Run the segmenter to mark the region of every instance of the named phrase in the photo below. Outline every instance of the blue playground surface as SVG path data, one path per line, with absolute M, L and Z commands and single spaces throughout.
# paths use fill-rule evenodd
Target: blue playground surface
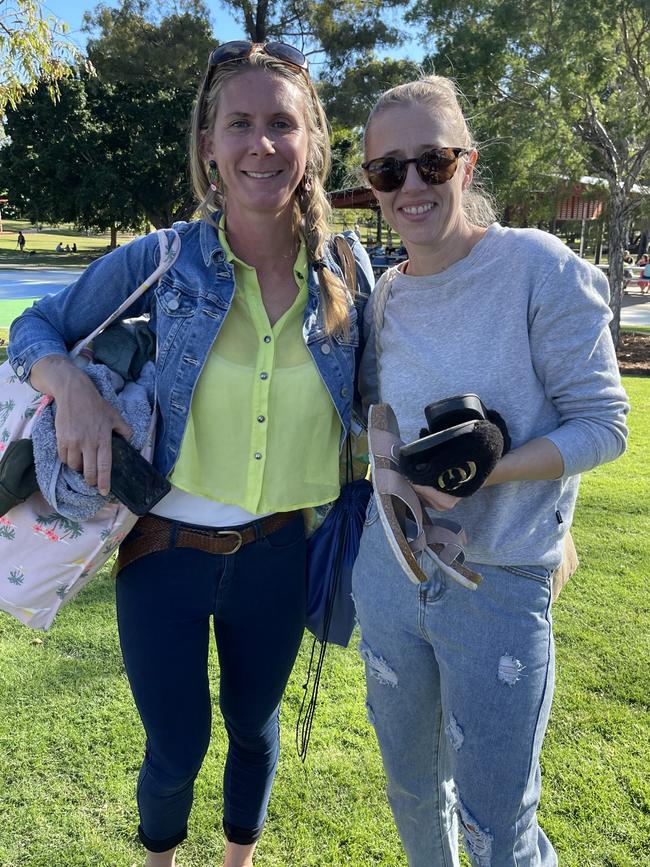
M 55 294 L 78 278 L 84 269 L 0 269 L 0 302 L 31 301 L 48 294 Z M 623 295 L 621 318 L 621 323 L 628 326 L 643 325 L 650 325 L 650 295 L 632 294 L 628 292 Z M 402 260 L 399 255 L 386 255 L 383 250 L 369 250 L 376 277 L 380 275 L 389 266 Z M 8 305 L 12 310 L 11 317 L 6 324 L 30 304 L 25 302 L 24 306 Z
M 77 279 L 82 274 L 82 269 L 0 269 L 0 300 L 36 299 L 44 295 L 56 293 Z

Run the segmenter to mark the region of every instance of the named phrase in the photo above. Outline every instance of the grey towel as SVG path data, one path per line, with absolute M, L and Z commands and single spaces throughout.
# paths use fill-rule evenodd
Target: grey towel
M 91 519 L 105 504 L 117 502 L 113 496 L 103 497 L 96 488 L 88 485 L 81 474 L 62 464 L 58 457 L 55 428 L 56 403 L 50 403 L 35 421 L 32 431 L 37 482 L 44 497 L 56 512 L 69 519 L 80 521 Z M 127 384 L 119 394 L 114 390 L 110 369 L 104 365 L 90 364 L 84 369 L 104 398 L 117 409 L 133 430 L 132 445 L 140 451 L 143 447 L 148 433 L 154 397 L 155 365 L 148 361 L 142 368 L 138 382 Z

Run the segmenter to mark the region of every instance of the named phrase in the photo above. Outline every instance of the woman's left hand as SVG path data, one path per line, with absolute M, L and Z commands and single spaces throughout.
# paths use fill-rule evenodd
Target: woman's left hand
M 444 493 L 431 486 L 424 486 L 413 484 L 412 487 L 419 499 L 423 502 L 426 507 L 432 508 L 438 511 L 447 511 L 454 508 L 460 499 L 449 494 Z

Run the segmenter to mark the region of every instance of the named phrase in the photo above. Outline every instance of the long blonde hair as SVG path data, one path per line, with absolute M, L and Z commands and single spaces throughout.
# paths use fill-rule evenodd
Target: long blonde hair
M 371 111 L 364 130 L 364 151 L 372 121 L 376 116 L 394 106 L 415 103 L 422 103 L 433 112 L 444 115 L 453 135 L 453 145 L 472 150 L 476 150 L 476 144 L 460 105 L 461 93 L 455 82 L 451 79 L 442 76 L 430 75 L 392 88 L 384 93 L 378 100 Z M 497 220 L 494 202 L 490 195 L 485 191 L 476 176 L 476 170 L 473 179 L 463 192 L 461 202 L 464 215 L 470 224 L 487 227 Z
M 331 153 L 328 124 L 323 108 L 310 80 L 302 71 L 257 50 L 244 61 L 228 62 L 213 68 L 208 91 L 205 89 L 211 74 L 209 69 L 199 89 L 192 117 L 190 144 L 190 166 L 193 188 L 199 204 L 199 212 L 202 218 L 214 225 L 214 213 L 223 209 L 227 213 L 227 192 L 219 188 L 215 191 L 211 190 L 206 158 L 203 153 L 203 140 L 206 133 L 214 127 L 221 93 L 225 83 L 253 68 L 259 68 L 288 81 L 302 93 L 307 131 L 308 149 L 305 174 L 295 192 L 293 218 L 294 238 L 304 235 L 310 263 L 321 263 L 330 234 L 329 225 L 331 210 L 324 187 L 331 165 Z M 349 294 L 344 284 L 328 269 L 319 267 L 318 272 L 326 332 L 331 333 L 349 330 Z

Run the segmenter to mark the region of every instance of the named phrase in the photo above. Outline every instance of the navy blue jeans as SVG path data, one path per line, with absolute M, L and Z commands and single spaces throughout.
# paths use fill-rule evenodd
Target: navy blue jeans
M 121 570 L 117 579 L 117 606 L 120 640 L 128 678 L 146 734 L 146 749 L 137 788 L 141 840 L 148 850 L 162 853 L 185 839 L 194 783 L 211 739 L 211 708 L 208 677 L 208 646 L 212 616 L 220 669 L 219 702 L 229 740 L 224 776 L 224 830 L 230 842 L 249 844 L 261 835 L 279 754 L 279 704 L 301 642 L 305 620 L 306 598 L 306 547 L 301 514 L 287 525 L 231 555 L 215 555 L 188 548 L 176 548 L 147 555 Z

